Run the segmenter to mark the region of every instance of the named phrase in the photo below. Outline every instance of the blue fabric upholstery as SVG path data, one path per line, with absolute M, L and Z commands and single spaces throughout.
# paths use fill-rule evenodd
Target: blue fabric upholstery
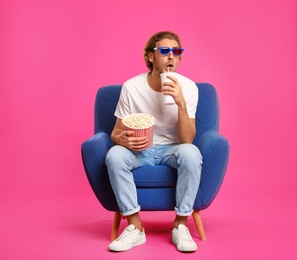
M 203 158 L 203 162 L 200 187 L 194 205 L 194 210 L 203 210 L 209 206 L 216 196 L 222 184 L 227 167 L 230 149 L 228 141 L 218 132 L 219 128 L 219 104 L 216 90 L 212 85 L 205 83 L 196 83 L 199 90 L 199 101 L 196 116 L 196 126 L 197 132 L 193 142 L 201 151 Z M 110 138 L 110 135 L 116 120 L 114 113 L 121 90 L 121 85 L 114 85 L 102 87 L 98 90 L 95 103 L 94 135 L 82 144 L 82 158 L 86 174 L 93 190 L 99 201 L 106 210 L 113 211 L 118 211 L 118 207 L 109 180 L 107 170 L 105 164 L 105 156 L 107 152 L 113 144 Z M 137 188 L 139 204 L 142 210 L 174 210 L 175 202 L 175 198 L 176 170 L 166 166 L 145 166 L 134 170 L 133 173 Z

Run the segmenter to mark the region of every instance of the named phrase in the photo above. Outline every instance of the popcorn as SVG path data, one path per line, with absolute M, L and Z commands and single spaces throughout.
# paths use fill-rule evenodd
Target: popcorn
M 122 122 L 123 122 L 124 125 L 130 128 L 137 129 L 143 129 L 148 128 L 155 124 L 156 121 L 154 117 L 151 115 L 143 113 L 134 113 L 136 114 L 132 114 L 124 118 Z

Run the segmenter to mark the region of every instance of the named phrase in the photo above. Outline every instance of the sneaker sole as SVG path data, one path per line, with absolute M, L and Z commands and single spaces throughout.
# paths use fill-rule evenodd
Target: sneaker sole
M 183 252 L 193 252 L 197 251 L 197 244 L 195 247 L 193 244 L 193 248 L 183 248 L 179 247 L 177 242 L 172 239 L 173 244 L 176 245 L 178 251 Z
M 139 241 L 135 244 L 132 245 L 128 247 L 123 248 L 123 247 L 120 248 L 109 246 L 109 250 L 115 252 L 121 252 L 129 250 L 136 246 L 142 245 L 142 244 L 146 243 L 146 238 L 144 237 L 143 239 Z

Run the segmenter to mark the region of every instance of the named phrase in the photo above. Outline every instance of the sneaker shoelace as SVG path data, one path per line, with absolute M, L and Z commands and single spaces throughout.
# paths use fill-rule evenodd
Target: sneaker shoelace
M 178 235 L 180 240 L 183 241 L 188 241 L 192 242 L 192 240 L 190 234 L 188 230 L 188 228 L 183 228 L 185 229 L 179 229 Z
M 132 228 L 127 227 L 123 233 L 115 240 L 119 241 L 123 241 L 124 242 L 130 239 L 130 237 L 134 235 L 136 232 L 137 234 L 137 230 L 136 228 L 130 229 Z

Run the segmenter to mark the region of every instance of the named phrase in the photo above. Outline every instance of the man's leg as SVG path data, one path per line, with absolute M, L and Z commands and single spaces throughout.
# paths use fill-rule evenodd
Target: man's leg
M 191 144 L 179 144 L 181 145 L 166 146 L 158 148 L 159 150 L 157 157 L 159 157 L 159 161 L 156 163 L 163 165 L 167 165 L 173 168 L 177 169 L 176 199 L 176 205 L 175 210 L 178 216 L 184 217 L 192 215 L 194 202 L 196 198 L 200 182 L 201 173 L 202 165 L 202 156 L 199 150 L 195 145 Z M 177 222 L 181 221 L 184 222 L 187 218 L 177 218 Z
M 109 178 L 111 185 L 117 201 L 118 206 L 122 215 L 127 216 L 134 214 L 140 211 L 140 207 L 138 203 L 137 197 L 137 193 L 132 172 L 133 161 L 134 155 L 131 151 L 124 147 L 115 145 L 107 153 L 105 162 L 108 170 Z
M 200 180 L 202 165 L 202 157 L 198 148 L 191 144 L 181 144 L 168 149 L 165 153 L 161 163 L 163 163 L 177 169 L 176 201 L 176 205 L 175 209 L 176 213 L 176 217 L 173 224 L 174 227 L 172 231 L 172 242 L 176 245 L 178 250 L 184 252 L 197 251 L 197 244 L 194 242 L 186 225 L 188 216 L 192 214 L 193 210 L 193 205 L 198 191 Z
M 141 153 L 136 153 L 140 156 L 136 157 L 134 153 L 122 146 L 113 146 L 107 154 L 105 163 L 108 169 L 109 179 L 115 195 L 121 214 L 126 217 L 129 225 L 125 229 L 121 235 L 108 246 L 111 251 L 125 251 L 130 249 L 135 246 L 140 245 L 146 242 L 146 238 L 139 214 L 140 208 L 137 198 L 137 192 L 132 172 L 132 169 L 140 166 L 143 162 L 141 159 Z
M 176 156 L 176 161 L 178 165 L 177 172 L 176 198 L 176 205 L 175 209 L 178 216 L 190 216 L 193 211 L 193 207 L 197 194 L 200 182 L 201 173 L 202 167 L 202 156 L 199 150 L 195 145 L 189 144 L 183 144 L 178 146 Z

